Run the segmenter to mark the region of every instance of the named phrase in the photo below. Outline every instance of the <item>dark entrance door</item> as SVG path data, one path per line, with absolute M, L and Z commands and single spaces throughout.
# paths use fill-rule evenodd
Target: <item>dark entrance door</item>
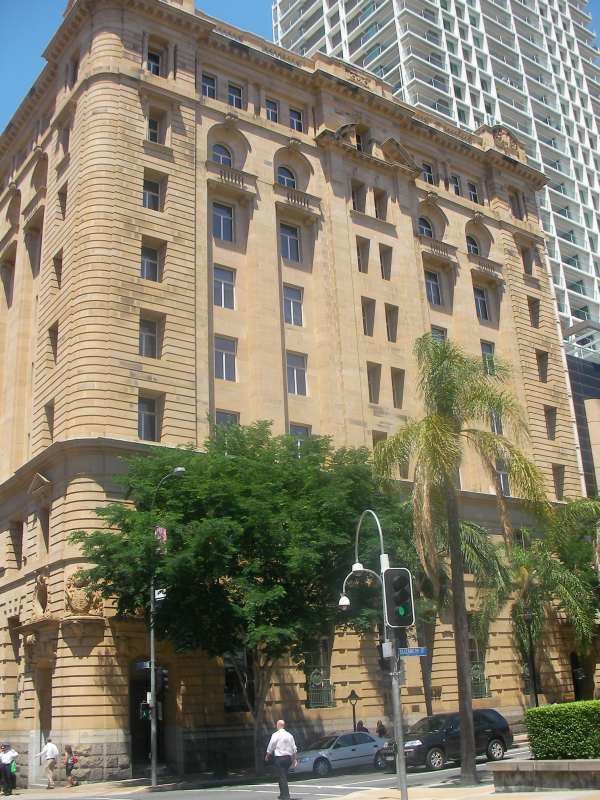
M 585 677 L 585 672 L 580 662 L 578 655 L 573 651 L 570 655 L 570 659 L 575 700 L 577 701 L 585 699 L 584 684 Z
M 150 672 L 147 661 L 138 660 L 132 666 L 129 689 L 130 707 L 130 724 L 132 765 L 134 774 L 143 774 L 150 769 L 151 758 L 150 753 L 150 720 L 147 714 L 142 712 L 143 704 L 145 704 L 150 690 Z M 159 713 L 157 723 L 157 736 L 158 764 L 164 763 L 164 741 L 161 708 L 159 703 Z

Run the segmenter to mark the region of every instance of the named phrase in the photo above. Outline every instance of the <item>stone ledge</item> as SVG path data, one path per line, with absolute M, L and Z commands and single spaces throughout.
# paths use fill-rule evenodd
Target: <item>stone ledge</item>
M 535 791 L 553 789 L 600 789 L 600 759 L 567 759 L 563 760 L 546 760 L 506 761 L 493 763 L 489 765 L 494 778 L 495 791 L 502 792 Z

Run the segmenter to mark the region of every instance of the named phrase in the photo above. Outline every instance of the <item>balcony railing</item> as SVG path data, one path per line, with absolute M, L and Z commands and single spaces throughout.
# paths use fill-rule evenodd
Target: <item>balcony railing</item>
M 321 667 L 316 667 L 312 669 L 307 668 L 307 681 L 306 685 L 307 701 L 307 707 L 312 708 L 327 708 L 335 706 L 335 685 L 332 683 L 329 670 Z
M 486 698 L 491 696 L 490 685 L 490 681 L 485 674 L 485 662 L 473 662 L 471 665 L 471 677 L 472 695 L 473 699 L 477 699 Z

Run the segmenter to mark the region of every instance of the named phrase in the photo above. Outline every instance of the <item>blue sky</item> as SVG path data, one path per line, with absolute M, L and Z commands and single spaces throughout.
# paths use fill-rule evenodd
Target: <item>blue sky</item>
M 44 64 L 41 54 L 61 20 L 66 0 L 0 0 L 0 132 L 4 129 L 12 114 L 35 80 Z M 222 18 L 242 28 L 250 30 L 271 39 L 271 0 L 228 0 L 227 4 L 216 0 L 196 0 L 197 7 L 209 15 Z M 600 0 L 591 0 L 589 8 L 594 18 L 594 27 L 596 31 L 600 30 Z

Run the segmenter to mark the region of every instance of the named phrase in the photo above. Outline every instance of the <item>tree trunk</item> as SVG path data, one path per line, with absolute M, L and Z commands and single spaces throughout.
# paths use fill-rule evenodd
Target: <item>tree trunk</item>
M 453 596 L 453 622 L 456 656 L 461 743 L 461 778 L 463 783 L 468 784 L 476 783 L 474 728 L 473 718 L 468 616 L 467 612 L 464 573 L 464 561 L 461 547 L 457 495 L 455 487 L 448 485 L 446 495 L 446 506 L 448 526 L 448 538 L 451 567 L 451 581 Z
M 432 622 L 417 618 L 416 623 L 417 640 L 419 645 L 427 647 L 427 655 L 420 658 L 420 663 L 424 696 L 427 716 L 433 715 L 432 705 L 433 697 L 431 680 L 432 680 L 433 647 L 435 638 L 436 620 Z

